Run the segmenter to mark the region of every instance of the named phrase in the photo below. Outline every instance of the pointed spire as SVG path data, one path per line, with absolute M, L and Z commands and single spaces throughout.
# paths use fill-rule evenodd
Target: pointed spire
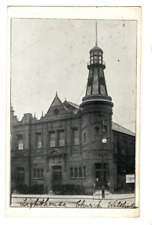
M 58 96 L 57 90 L 56 92 L 56 96 Z
M 96 23 L 96 47 L 98 43 L 97 42 L 97 20 Z
M 43 117 L 43 110 L 42 112 L 42 116 L 40 117 Z

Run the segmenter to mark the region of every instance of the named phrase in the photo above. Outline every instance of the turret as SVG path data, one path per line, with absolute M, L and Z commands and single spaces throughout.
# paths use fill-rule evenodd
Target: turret
M 86 93 L 82 100 L 81 106 L 82 112 L 82 122 L 81 127 L 82 135 L 81 133 L 82 141 L 81 139 L 82 147 L 82 155 L 85 166 L 86 165 L 88 177 L 85 181 L 85 185 L 88 190 L 92 191 L 93 185 L 98 178 L 100 185 L 104 185 L 107 186 L 108 182 L 113 183 L 113 177 L 112 170 L 113 172 L 112 155 L 112 109 L 113 105 L 111 97 L 108 94 L 104 73 L 105 65 L 103 61 L 103 53 L 102 49 L 97 46 L 97 39 L 96 44 L 89 52 L 90 56 L 90 61 L 87 66 L 89 71 L 87 84 Z M 89 179 L 90 176 L 93 179 Z

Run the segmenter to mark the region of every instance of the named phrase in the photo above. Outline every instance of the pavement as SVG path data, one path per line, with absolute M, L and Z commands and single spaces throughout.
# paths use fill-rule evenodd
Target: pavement
M 105 192 L 105 198 L 102 198 L 102 194 L 101 191 L 96 191 L 94 195 L 55 195 L 51 194 L 43 195 L 35 195 L 27 194 L 29 195 L 17 194 L 12 194 L 10 206 L 11 204 L 11 207 L 19 207 L 38 208 L 36 207 L 43 208 L 51 208 L 49 207 L 58 208 L 122 208 L 120 209 L 127 208 L 135 208 L 135 195 L 134 193 L 126 194 L 112 194 L 108 192 Z

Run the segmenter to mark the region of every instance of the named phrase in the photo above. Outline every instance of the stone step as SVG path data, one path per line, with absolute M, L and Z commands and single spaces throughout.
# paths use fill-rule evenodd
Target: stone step
M 96 190 L 93 195 L 95 196 L 96 195 L 102 195 L 102 191 L 100 190 Z M 111 193 L 107 190 L 105 190 L 105 195 L 107 195 Z

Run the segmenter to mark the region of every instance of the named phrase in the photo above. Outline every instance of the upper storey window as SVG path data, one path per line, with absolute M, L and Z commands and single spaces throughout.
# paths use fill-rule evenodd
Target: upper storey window
M 42 148 L 42 137 L 41 133 L 37 133 L 36 135 L 37 135 L 36 139 L 37 137 L 37 147 L 38 149 Z
M 55 139 L 55 132 L 51 132 L 50 135 L 50 147 L 55 147 L 56 146 Z
M 79 145 L 79 133 L 78 129 L 73 129 L 73 144 L 75 145 Z
M 23 150 L 24 149 L 23 136 L 24 135 L 18 135 L 18 150 Z
M 64 131 L 59 131 L 59 144 L 60 148 L 61 146 L 65 146 L 65 135 Z

